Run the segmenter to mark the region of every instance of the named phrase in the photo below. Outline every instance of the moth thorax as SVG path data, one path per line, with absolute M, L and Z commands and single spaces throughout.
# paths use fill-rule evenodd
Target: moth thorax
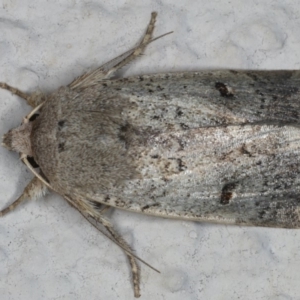
M 9 150 L 14 151 L 25 154 L 29 156 L 33 156 L 32 154 L 31 141 L 30 137 L 32 129 L 32 122 L 28 122 L 23 124 L 16 128 L 10 130 L 3 136 L 2 145 L 8 149 Z

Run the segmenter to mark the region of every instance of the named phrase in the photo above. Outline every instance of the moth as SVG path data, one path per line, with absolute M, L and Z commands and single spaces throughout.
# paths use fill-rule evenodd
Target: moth
M 0 87 L 26 100 L 34 109 L 23 121 L 21 125 L 5 134 L 3 138 L 3 145 L 10 150 L 19 152 L 22 160 L 33 173 L 34 177 L 17 200 L 0 212 L 1 216 L 12 210 L 25 199 L 41 197 L 48 190 L 58 193 L 95 226 L 101 223 L 108 236 L 125 251 L 131 266 L 135 298 L 140 296 L 139 282 L 140 278 L 137 260 L 130 247 L 105 216 L 106 211 L 112 207 L 161 217 L 227 224 L 292 228 L 300 228 L 300 163 L 299 159 L 300 143 L 300 91 L 300 71 L 249 71 L 219 70 L 145 75 L 126 78 L 114 78 L 115 72 L 141 55 L 148 44 L 155 40 L 152 36 L 157 13 L 153 12 L 146 32 L 137 46 L 91 72 L 87 72 L 70 83 L 49 94 L 37 93 L 27 94 L 2 82 Z

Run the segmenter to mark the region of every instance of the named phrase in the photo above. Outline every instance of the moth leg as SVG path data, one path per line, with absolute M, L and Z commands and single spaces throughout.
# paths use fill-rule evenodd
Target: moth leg
M 23 92 L 18 89 L 11 86 L 5 83 L 1 82 L 0 83 L 0 88 L 10 91 L 13 94 L 19 97 L 24 99 L 27 103 L 29 105 L 33 107 L 35 107 L 42 103 L 44 100 L 44 96 L 41 92 L 37 91 L 31 94 L 28 94 Z
M 134 291 L 134 295 L 136 298 L 140 297 L 140 270 L 137 263 L 136 259 L 131 255 L 132 251 L 131 247 L 129 245 L 122 237 L 113 227 L 113 226 L 110 221 L 106 219 L 103 215 L 99 213 L 96 216 L 93 212 L 93 215 L 89 214 L 95 221 L 101 223 L 104 227 L 110 234 L 112 239 L 119 245 L 123 248 L 128 259 L 131 267 L 132 276 Z
M 134 291 L 134 295 L 136 298 L 140 297 L 140 270 L 137 263 L 136 259 L 130 254 L 132 251 L 131 247 L 129 245 L 118 232 L 114 229 L 112 225 L 107 219 L 102 216 L 99 218 L 97 218 L 97 221 L 101 223 L 111 235 L 116 242 L 120 245 L 126 250 L 129 252 L 125 252 L 130 264 L 131 268 L 133 283 Z
M 78 199 L 70 198 L 66 195 L 63 197 L 73 206 L 77 209 L 90 224 L 103 233 L 90 219 L 91 218 L 96 222 L 102 224 L 109 234 L 107 237 L 113 241 L 123 249 L 129 261 L 131 268 L 132 276 L 133 280 L 134 294 L 135 297 L 140 297 L 140 286 L 139 288 L 140 280 L 140 270 L 136 260 L 132 254 L 132 250 L 129 245 L 113 227 L 109 220 L 103 216 L 101 212 L 100 212 L 83 199 Z M 107 207 L 105 204 L 104 208 L 106 211 Z
M 153 39 L 152 37 L 155 25 L 157 14 L 156 12 L 152 12 L 150 21 L 146 31 L 140 43 L 134 48 L 113 59 L 90 73 L 86 73 L 74 80 L 69 86 L 69 87 L 73 89 L 86 87 L 97 84 L 99 82 L 112 76 L 118 70 L 131 62 L 142 54 L 148 44 L 157 39 L 171 33 L 171 31 L 158 37 Z
M 0 217 L 1 217 L 13 210 L 21 203 L 25 200 L 28 199 L 34 200 L 46 194 L 47 188 L 37 177 L 34 177 L 26 187 L 20 197 L 18 198 L 11 204 L 0 212 Z
M 110 206 L 102 205 L 104 206 L 100 211 L 100 212 L 99 216 L 95 217 L 94 218 L 103 225 L 106 229 L 111 235 L 114 240 L 125 249 L 129 250 L 127 251 L 130 252 L 126 254 L 130 264 L 132 273 L 134 292 L 135 297 L 140 297 L 140 287 L 139 289 L 140 281 L 140 270 L 136 260 L 132 255 L 128 254 L 132 252 L 132 248 L 129 245 L 122 237 L 113 227 L 113 226 L 107 219 L 103 217 L 103 214 L 107 212 L 107 211 L 112 208 Z

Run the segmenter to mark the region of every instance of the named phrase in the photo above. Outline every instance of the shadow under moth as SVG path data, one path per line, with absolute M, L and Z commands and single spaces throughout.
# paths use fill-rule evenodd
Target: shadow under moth
M 110 238 L 125 251 L 131 266 L 135 298 L 140 296 L 138 259 L 124 239 L 119 235 L 105 215 L 108 208 L 112 207 L 161 217 L 227 224 L 292 228 L 300 228 L 300 163 L 299 159 L 300 141 L 300 104 L 299 97 L 300 71 L 250 71 L 218 70 L 147 75 L 124 78 L 113 78 L 115 72 L 142 54 L 146 46 L 155 40 L 152 36 L 157 13 L 153 13 L 150 22 L 140 43 L 134 48 L 91 72 L 86 73 L 50 94 L 39 93 L 27 94 L 2 82 L 0 87 L 26 100 L 34 109 L 17 128 L 10 130 L 3 138 L 3 145 L 10 150 L 19 152 L 22 159 L 35 176 L 18 199 L 0 212 L 0 217 L 12 210 L 25 199 L 33 199 L 45 194 L 46 190 L 54 191 L 64 198 L 97 228 L 101 227 Z

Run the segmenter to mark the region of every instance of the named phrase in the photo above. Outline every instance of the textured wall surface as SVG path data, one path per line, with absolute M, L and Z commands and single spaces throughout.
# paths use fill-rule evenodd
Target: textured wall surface
M 184 0 L 177 3 L 173 1 L 85 1 L 81 0 L 47 1 L 1 0 L 0 5 L 0 79 L 27 92 L 39 89 L 48 93 L 67 83 L 88 69 L 102 64 L 134 46 L 144 32 L 152 10 L 159 12 L 155 36 L 173 30 L 173 34 L 151 44 L 144 55 L 119 73 L 124 76 L 157 72 L 224 68 L 247 69 L 298 69 L 300 64 L 300 4 L 291 0 L 274 1 L 204 0 L 198 1 Z M 116 226 L 133 247 L 138 255 L 161 271 L 160 275 L 142 265 L 141 291 L 143 300 L 154 299 L 178 300 L 183 299 L 268 299 L 281 300 L 300 299 L 300 230 L 293 230 L 235 227 L 155 218 L 114 210 L 111 215 Z M 58 196 L 53 194 L 35 202 L 27 202 L 13 212 L 0 220 L 0 295 L 2 300 L 23 299 L 132 299 L 133 295 L 128 264 L 122 251 L 94 229 L 73 209 Z M 21 192 L 32 176 L 16 155 L 0 147 L 0 172 L 1 208 L 12 202 Z M 0 90 L 0 135 L 19 124 L 30 108 L 18 98 L 5 91 Z

